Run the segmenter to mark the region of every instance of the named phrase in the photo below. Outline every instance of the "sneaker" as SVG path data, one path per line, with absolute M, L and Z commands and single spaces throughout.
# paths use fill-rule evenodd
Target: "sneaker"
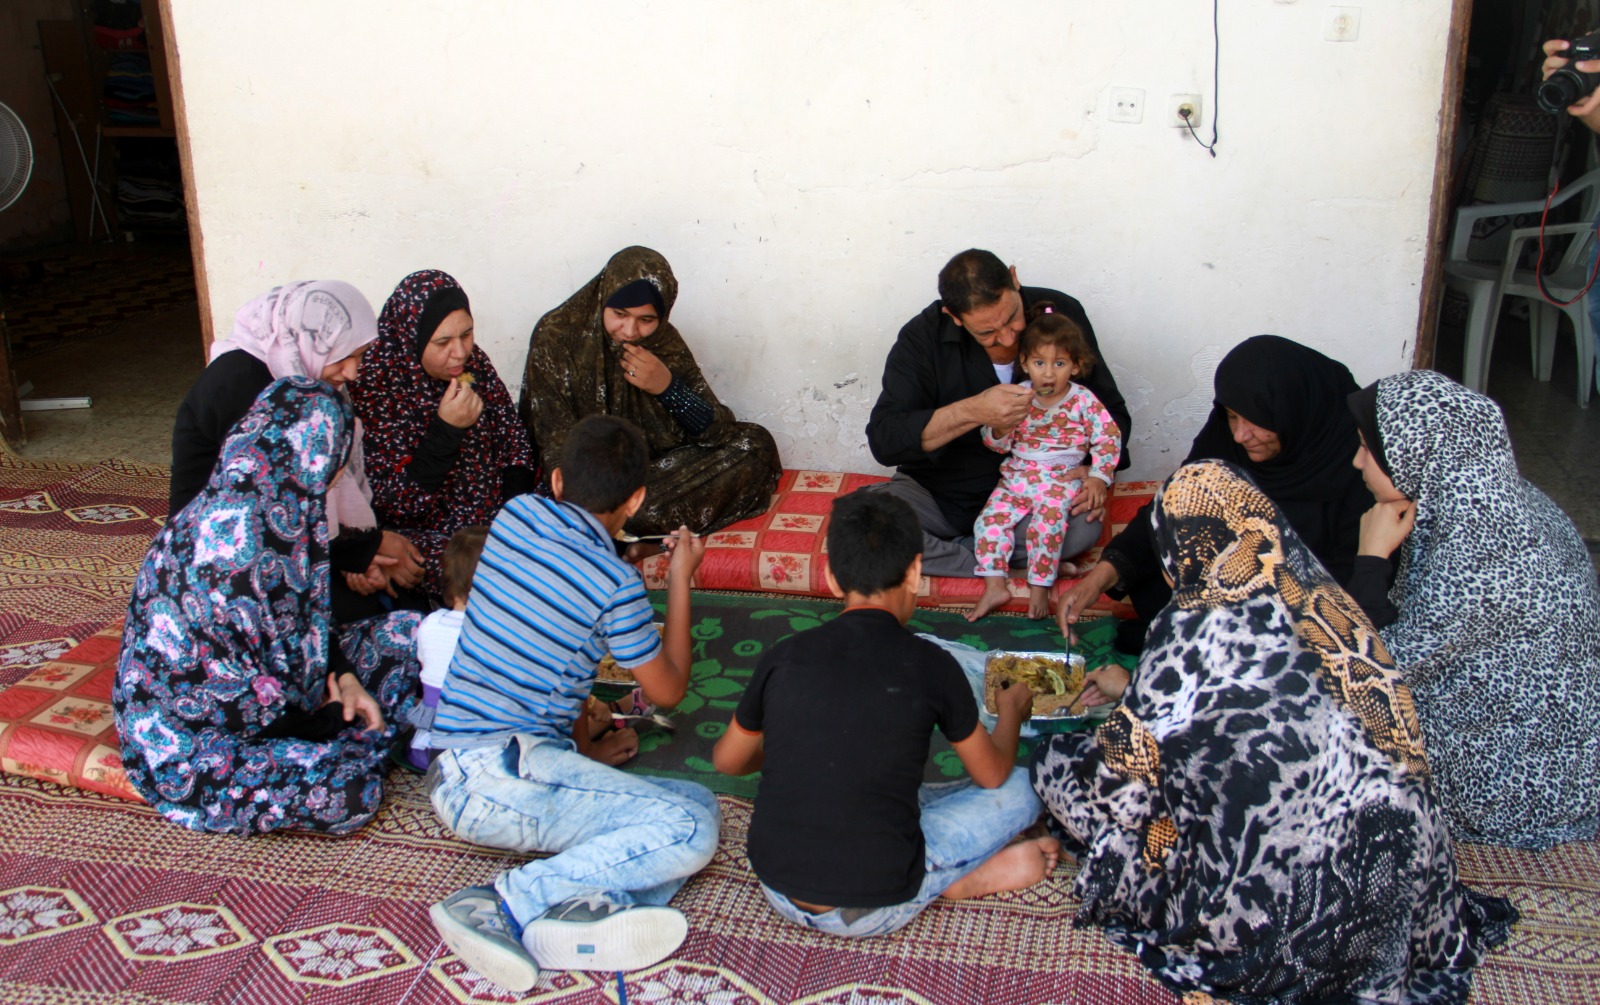
M 506 914 L 496 889 L 488 886 L 475 886 L 460 890 L 430 908 L 430 916 L 436 929 L 447 946 L 478 973 L 508 990 L 522 992 L 530 990 L 537 981 L 539 967 L 518 940 L 516 922 Z
M 540 967 L 550 970 L 631 971 L 651 966 L 672 954 L 684 941 L 689 926 L 680 911 L 666 907 L 618 905 L 599 897 L 569 899 L 556 905 L 524 929 L 521 942 Z

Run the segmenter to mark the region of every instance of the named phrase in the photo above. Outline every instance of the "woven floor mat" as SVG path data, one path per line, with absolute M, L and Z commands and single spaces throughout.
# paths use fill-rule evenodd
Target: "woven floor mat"
M 607 974 L 553 974 L 522 1000 L 481 980 L 438 943 L 425 907 L 460 886 L 486 881 L 519 857 L 465 844 L 449 835 L 428 806 L 418 777 L 396 775 L 383 811 L 363 832 L 343 839 L 290 834 L 245 838 L 192 834 L 161 820 L 147 807 L 28 779 L 0 777 L 0 1002 L 101 1003 L 420 1003 L 530 1001 L 572 1005 L 618 1001 Z M 937 903 L 900 934 L 852 943 L 810 933 L 780 921 L 766 906 L 742 853 L 751 803 L 723 795 L 723 838 L 714 860 L 675 900 L 692 923 L 688 940 L 673 960 L 626 977 L 631 1001 L 764 1005 L 786 1002 L 910 1005 L 914 1003 L 1168 1003 L 1176 1000 L 1096 929 L 1074 929 L 1071 866 L 1030 890 L 958 904 Z M 1478 1005 L 1592 1003 L 1600 972 L 1600 845 L 1588 842 L 1537 854 L 1474 846 L 1460 848 L 1461 875 L 1475 887 L 1512 897 L 1524 914 L 1511 939 L 1480 968 L 1472 1001 Z
M 168 469 L 115 460 L 86 464 L 24 460 L 0 450 L 0 688 L 9 685 L 125 615 L 134 577 L 167 512 Z

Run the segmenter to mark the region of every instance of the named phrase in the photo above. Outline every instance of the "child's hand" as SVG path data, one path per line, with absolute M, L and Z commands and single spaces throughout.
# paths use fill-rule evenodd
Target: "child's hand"
M 597 739 L 611 727 L 612 722 L 610 710 L 606 703 L 591 695 L 585 701 L 582 712 L 575 726 L 577 730 L 587 729 L 587 739 Z
M 589 749 L 583 752 L 592 759 L 611 766 L 619 766 L 638 754 L 638 734 L 633 728 L 626 728 L 611 732 L 593 742 Z
M 999 688 L 996 692 L 996 708 L 1003 717 L 1008 713 L 1020 719 L 1025 719 L 1031 716 L 1034 695 L 1027 687 L 1011 681 L 1010 686 Z
M 662 541 L 663 548 L 670 554 L 670 560 L 668 574 L 669 578 L 692 576 L 701 564 L 705 549 L 705 538 L 696 536 L 685 526 L 681 526 L 675 533 Z

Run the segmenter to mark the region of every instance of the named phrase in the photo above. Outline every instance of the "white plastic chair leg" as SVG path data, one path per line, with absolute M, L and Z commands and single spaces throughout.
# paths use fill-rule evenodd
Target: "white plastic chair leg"
M 1529 340 L 1532 374 L 1538 381 L 1549 381 L 1553 358 L 1555 341 L 1552 335 L 1549 315 L 1550 309 L 1540 300 L 1528 297 L 1529 311 Z
M 1584 304 L 1580 302 L 1573 317 L 1578 366 L 1578 384 L 1577 399 L 1580 406 L 1587 409 L 1596 372 L 1596 339 Z
M 1493 342 L 1501 301 L 1499 283 L 1474 283 L 1468 290 L 1469 306 L 1463 362 L 1463 384 L 1471 389 L 1482 393 L 1487 381 L 1489 357 Z
M 1552 373 L 1553 362 L 1559 331 L 1559 311 L 1539 299 L 1529 298 L 1530 308 L 1530 338 L 1533 360 L 1533 374 L 1540 382 L 1550 382 Z

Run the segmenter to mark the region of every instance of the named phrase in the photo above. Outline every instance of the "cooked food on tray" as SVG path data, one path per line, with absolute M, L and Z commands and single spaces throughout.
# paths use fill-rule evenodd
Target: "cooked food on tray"
M 1080 714 L 1083 710 L 1077 700 L 1083 688 L 1086 669 L 1083 657 L 1074 654 L 1069 665 L 1067 656 L 1039 653 L 996 652 L 989 655 L 986 668 L 986 704 L 990 712 L 997 711 L 994 692 L 1007 682 L 1028 687 L 1034 693 L 1033 716 L 1064 714 Z M 1065 708 L 1070 703 L 1073 707 Z

